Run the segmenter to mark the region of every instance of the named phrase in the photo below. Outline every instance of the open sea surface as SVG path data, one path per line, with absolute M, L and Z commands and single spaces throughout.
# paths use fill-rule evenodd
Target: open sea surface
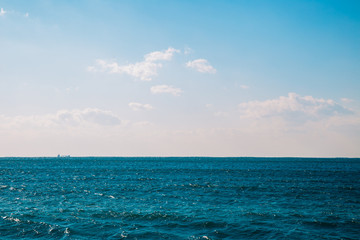
M 140 158 L 86 157 L 78 158 L 0 158 L 0 239 L 200 239 L 204 240 L 213 239 L 360 239 L 360 159 L 264 158 L 160 158 L 148 157 Z

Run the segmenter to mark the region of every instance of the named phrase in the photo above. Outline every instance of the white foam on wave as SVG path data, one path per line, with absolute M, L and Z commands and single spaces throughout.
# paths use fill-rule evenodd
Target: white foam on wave
M 123 238 L 125 238 L 129 235 L 124 231 L 123 230 L 120 236 Z
M 14 222 L 18 223 L 22 221 L 20 219 L 11 217 L 3 216 L 2 218 L 5 220 Z

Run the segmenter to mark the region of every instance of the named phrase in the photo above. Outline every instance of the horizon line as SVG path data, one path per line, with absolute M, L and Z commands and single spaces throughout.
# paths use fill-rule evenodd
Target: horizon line
M 192 155 L 186 156 L 119 156 L 115 155 L 109 156 L 98 156 L 94 155 L 92 156 L 90 155 L 86 156 L 84 155 L 80 156 L 74 155 L 76 156 L 68 155 L 57 155 L 53 156 L 0 156 L 0 159 L 7 158 L 53 158 L 57 159 L 59 158 L 63 159 L 76 158 L 269 158 L 267 159 L 276 158 L 278 159 L 283 158 L 304 159 L 360 159 L 360 155 L 359 157 L 350 157 L 338 156 L 334 157 L 324 156 L 318 157 L 320 156 L 195 156 L 197 155 L 190 156 Z

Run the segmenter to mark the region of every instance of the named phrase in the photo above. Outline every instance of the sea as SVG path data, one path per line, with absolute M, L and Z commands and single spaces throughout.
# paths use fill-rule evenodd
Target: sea
M 0 239 L 181 239 L 198 240 L 221 239 L 360 239 L 360 158 L 237 158 L 183 157 L 59 157 L 57 158 L 0 158 Z

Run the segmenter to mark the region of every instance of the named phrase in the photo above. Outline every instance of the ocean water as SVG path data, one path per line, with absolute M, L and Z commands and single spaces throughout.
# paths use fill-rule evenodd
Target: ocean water
M 360 159 L 243 158 L 74 158 L 0 158 L 0 239 L 248 239 L 360 239 Z

